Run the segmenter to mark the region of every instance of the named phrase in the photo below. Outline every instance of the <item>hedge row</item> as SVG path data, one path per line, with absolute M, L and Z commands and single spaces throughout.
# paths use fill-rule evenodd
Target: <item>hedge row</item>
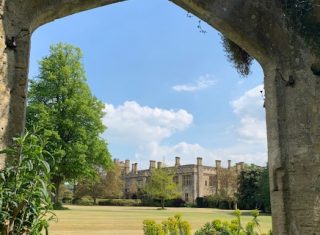
M 142 206 L 142 201 L 139 199 L 103 199 L 98 202 L 98 205 L 111 206 Z
M 228 209 L 233 209 L 234 207 L 234 202 L 228 198 L 221 197 L 217 196 L 209 196 L 205 197 L 199 197 L 196 199 L 196 203 L 197 207 L 202 208 L 211 208 Z

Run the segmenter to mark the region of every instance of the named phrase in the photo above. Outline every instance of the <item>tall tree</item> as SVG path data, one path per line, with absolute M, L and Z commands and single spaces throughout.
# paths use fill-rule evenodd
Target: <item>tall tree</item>
M 157 169 L 153 169 L 145 187 L 144 186 L 144 191 L 151 197 L 155 199 L 159 199 L 161 201 L 161 205 L 162 209 L 164 209 L 165 201 L 169 199 L 172 199 L 178 196 L 179 196 L 177 185 L 174 181 L 173 183 L 173 178 L 174 174 L 169 169 L 163 168 L 159 168 Z
M 92 95 L 86 81 L 85 72 L 81 62 L 82 56 L 80 49 L 70 45 L 59 43 L 59 44 L 51 46 L 49 55 L 40 61 L 39 75 L 36 79 L 31 81 L 29 92 L 29 98 L 27 110 L 27 127 L 36 126 L 40 129 L 42 134 L 49 140 L 48 150 L 53 154 L 53 158 L 49 160 L 52 170 L 52 174 L 51 179 L 55 186 L 55 202 L 57 202 L 59 193 L 59 185 L 65 180 L 77 180 L 87 175 L 94 175 L 97 166 L 106 167 L 110 166 L 111 160 L 107 147 L 107 143 L 99 136 L 106 129 L 102 122 L 104 104 Z
M 105 174 L 104 173 L 100 171 L 96 176 L 87 177 L 81 180 L 77 183 L 75 192 L 74 197 L 76 198 L 80 198 L 84 196 L 91 196 L 93 200 L 93 204 L 96 205 L 97 198 L 103 198 L 107 191 Z
M 108 170 L 107 171 L 105 177 L 105 185 L 107 189 L 105 193 L 104 197 L 109 198 L 121 198 L 123 195 L 123 188 L 124 184 L 123 179 L 121 168 L 119 165 L 115 164 L 114 164 L 112 168 Z
M 238 204 L 241 209 L 253 209 L 258 208 L 260 207 L 259 194 L 259 184 L 262 170 L 263 169 L 254 165 L 250 165 L 252 166 L 247 166 L 240 174 L 238 178 L 238 189 L 237 196 Z
M 121 169 L 119 165 L 115 164 L 111 168 L 106 171 L 103 169 L 97 169 L 98 175 L 91 177 L 87 177 L 79 182 L 76 187 L 75 195 L 76 197 L 91 196 L 95 205 L 98 198 L 120 198 L 123 194 L 123 180 L 121 174 Z
M 267 164 L 267 167 L 262 170 L 259 182 L 258 190 L 258 194 L 259 200 L 261 204 L 261 209 L 265 212 L 266 212 L 270 213 L 271 211 L 270 191 L 269 180 L 269 168 Z

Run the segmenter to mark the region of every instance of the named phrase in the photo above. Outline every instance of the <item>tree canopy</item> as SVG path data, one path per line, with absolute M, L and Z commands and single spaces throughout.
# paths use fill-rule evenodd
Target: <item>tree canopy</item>
M 161 200 L 161 207 L 164 208 L 164 206 L 165 200 L 172 199 L 178 196 L 179 196 L 177 186 L 175 182 L 173 182 L 173 171 L 172 173 L 169 169 L 163 168 L 159 168 L 157 169 L 153 169 L 145 187 L 144 186 L 144 191 L 152 198 Z
M 94 175 L 97 166 L 107 168 L 111 163 L 111 158 L 107 148 L 107 143 L 100 136 L 106 129 L 102 122 L 104 104 L 91 94 L 89 87 L 86 82 L 85 72 L 81 62 L 82 54 L 80 49 L 70 45 L 59 43 L 59 44 L 51 46 L 49 55 L 43 58 L 40 62 L 39 74 L 35 79 L 31 81 L 29 89 L 29 97 L 27 109 L 27 128 L 37 126 L 43 136 L 44 136 L 50 141 L 46 149 L 53 154 L 53 158 L 48 160 L 52 169 L 52 180 L 56 187 L 56 194 L 58 194 L 59 184 L 64 180 L 77 180 L 87 175 Z
M 237 194 L 238 204 L 241 209 L 261 209 L 269 213 L 271 209 L 270 202 L 269 180 L 268 167 L 260 167 L 253 165 L 246 167 L 240 174 L 238 178 L 238 190 Z

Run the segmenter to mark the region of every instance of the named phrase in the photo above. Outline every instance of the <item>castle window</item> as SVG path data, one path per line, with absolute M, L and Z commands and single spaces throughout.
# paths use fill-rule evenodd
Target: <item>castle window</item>
M 185 193 L 185 201 L 188 202 L 189 201 L 189 197 L 188 193 Z
M 177 184 L 179 184 L 179 180 L 178 176 L 174 176 L 173 178 L 173 182 Z
M 211 187 L 215 186 L 216 182 L 216 177 L 214 176 L 209 176 L 209 186 Z
M 205 180 L 205 186 L 207 186 L 207 180 Z
M 183 186 L 187 186 L 191 185 L 191 179 L 192 181 L 191 175 L 183 175 Z

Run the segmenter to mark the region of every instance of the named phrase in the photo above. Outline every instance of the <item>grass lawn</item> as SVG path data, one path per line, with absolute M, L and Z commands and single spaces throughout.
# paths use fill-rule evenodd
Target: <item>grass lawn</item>
M 58 217 L 58 223 L 51 222 L 50 231 L 50 235 L 122 235 L 143 235 L 142 225 L 143 219 L 153 219 L 159 222 L 178 213 L 182 214 L 183 218 L 190 222 L 193 232 L 194 232 L 205 223 L 215 219 L 228 220 L 233 218 L 231 211 L 213 209 L 191 208 L 167 208 L 167 210 L 157 210 L 156 208 L 148 207 L 126 207 L 104 206 L 67 206 L 71 210 L 54 211 Z M 260 216 L 261 231 L 266 232 L 271 228 L 271 216 Z M 252 217 L 244 215 L 242 220 L 243 226 L 248 220 Z

